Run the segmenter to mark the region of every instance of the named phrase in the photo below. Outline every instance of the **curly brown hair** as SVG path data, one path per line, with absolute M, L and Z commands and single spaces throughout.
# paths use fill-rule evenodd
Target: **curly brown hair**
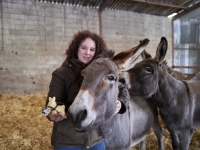
M 95 50 L 95 54 L 93 58 L 93 59 L 98 55 L 107 50 L 107 47 L 105 42 L 102 37 L 93 32 L 92 32 L 88 30 L 82 30 L 84 31 L 80 31 L 76 34 L 74 36 L 70 44 L 69 45 L 68 49 L 66 51 L 68 61 L 69 60 L 73 59 L 73 58 L 77 59 L 77 55 L 78 49 L 80 45 L 86 38 L 90 38 L 94 41 L 96 46 Z

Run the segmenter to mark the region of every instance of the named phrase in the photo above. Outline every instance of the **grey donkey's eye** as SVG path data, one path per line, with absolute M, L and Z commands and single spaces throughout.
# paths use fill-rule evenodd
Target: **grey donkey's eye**
M 148 67 L 145 67 L 146 74 L 147 73 L 152 73 L 153 72 L 152 68 Z
M 110 82 L 114 82 L 115 80 L 115 76 L 114 75 L 110 75 L 108 76 L 104 79 Z

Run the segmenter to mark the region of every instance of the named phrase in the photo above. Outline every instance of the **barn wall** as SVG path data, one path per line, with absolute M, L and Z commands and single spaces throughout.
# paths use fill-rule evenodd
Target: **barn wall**
M 130 12 L 120 11 L 113 11 L 107 10 L 103 12 L 103 35 L 107 42 L 109 46 L 110 47 L 114 49 L 118 52 L 128 49 L 137 45 L 141 39 L 148 38 L 150 39 L 150 42 L 147 48 L 147 51 L 154 56 L 155 55 L 155 51 L 160 40 L 161 36 L 163 36 L 167 37 L 169 44 L 169 50 L 167 54 L 167 58 L 170 66 L 172 61 L 171 54 L 172 56 L 171 49 L 171 44 L 172 40 L 171 35 L 172 35 L 171 22 L 167 17 L 161 17 L 149 15 Z
M 1 9 L 0 14 L 1 17 L 0 22 L 1 33 L 0 40 L 0 93 L 43 93 L 47 93 L 52 71 L 61 65 L 64 60 L 62 54 L 65 50 L 73 35 L 75 33 L 79 30 L 86 29 L 99 33 L 99 25 L 98 10 L 93 8 L 78 7 L 59 5 L 54 5 L 47 3 L 35 2 L 28 0 L 2 0 L 0 5 Z M 169 41 L 169 50 L 167 54 L 167 60 L 171 66 L 171 21 L 167 18 L 121 11 L 105 10 L 102 14 L 102 32 L 109 48 L 116 50 L 117 53 L 137 45 L 141 39 L 148 38 L 151 40 L 147 51 L 154 55 L 156 48 L 161 36 L 166 36 Z
M 0 54 L 1 58 L 0 63 L 0 89 L 1 93 L 6 92 L 24 93 L 47 92 L 51 76 L 52 71 L 61 65 L 64 59 L 62 55 L 75 32 L 80 29 L 89 29 L 97 32 L 99 31 L 98 20 L 98 14 L 96 9 L 73 7 L 58 5 L 54 5 L 47 3 L 43 3 L 26 0 L 3 0 L 2 15 L 1 19 L 3 26 L 3 49 L 1 48 Z

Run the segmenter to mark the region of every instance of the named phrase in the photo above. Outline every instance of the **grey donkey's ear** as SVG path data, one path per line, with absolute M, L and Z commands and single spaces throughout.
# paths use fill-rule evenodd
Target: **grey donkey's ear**
M 141 54 L 141 56 L 143 60 L 148 59 L 153 57 L 147 52 L 146 51 L 145 49 Z
M 166 54 L 168 46 L 168 43 L 166 38 L 164 37 L 162 37 L 159 44 L 157 48 L 156 55 L 156 56 L 157 57 L 153 58 L 159 62 L 161 62 L 164 58 Z

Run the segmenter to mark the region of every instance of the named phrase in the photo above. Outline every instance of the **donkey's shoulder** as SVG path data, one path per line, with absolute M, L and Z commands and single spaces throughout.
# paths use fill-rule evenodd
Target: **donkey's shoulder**
M 189 76 L 184 80 L 194 81 L 198 81 L 199 80 L 200 82 L 200 71 L 199 71 L 196 73 L 191 75 L 187 75 Z

